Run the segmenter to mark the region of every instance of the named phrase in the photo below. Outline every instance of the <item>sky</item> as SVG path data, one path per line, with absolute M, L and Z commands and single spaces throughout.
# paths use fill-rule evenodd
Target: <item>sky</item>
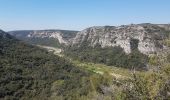
M 33 30 L 46 29 L 54 29 L 77 30 L 82 30 L 88 27 L 95 26 L 102 26 L 106 25 L 115 26 L 130 24 L 147 23 L 153 23 L 158 24 L 163 23 L 167 24 L 170 23 L 170 0 L 0 0 L 0 29 L 7 31 L 16 30 L 28 30 L 35 29 Z

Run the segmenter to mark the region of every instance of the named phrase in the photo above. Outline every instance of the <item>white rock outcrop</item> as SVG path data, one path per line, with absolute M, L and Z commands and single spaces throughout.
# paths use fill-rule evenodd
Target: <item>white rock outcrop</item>
M 77 34 L 75 38 L 73 39 L 72 44 L 72 45 L 76 45 L 78 46 L 83 43 L 87 41 L 89 46 L 94 46 L 98 44 L 102 46 L 100 47 L 107 47 L 112 46 L 110 47 L 118 46 L 122 47 L 126 53 L 130 53 L 131 51 L 131 45 L 130 43 L 131 39 L 135 39 L 139 41 L 138 44 L 138 49 L 141 53 L 146 54 L 151 54 L 156 52 L 162 49 L 161 47 L 157 47 L 158 40 L 154 38 L 162 38 L 163 37 L 159 26 L 150 24 L 140 24 L 136 25 L 132 24 L 133 25 L 123 25 L 118 27 L 112 26 L 107 26 L 91 27 L 84 30 L 78 33 Z
M 53 38 L 58 39 L 59 43 L 62 44 L 66 44 L 67 45 L 68 44 L 66 40 L 64 39 L 63 38 L 62 33 L 61 32 L 57 32 L 43 31 L 34 31 L 27 35 L 28 38 Z

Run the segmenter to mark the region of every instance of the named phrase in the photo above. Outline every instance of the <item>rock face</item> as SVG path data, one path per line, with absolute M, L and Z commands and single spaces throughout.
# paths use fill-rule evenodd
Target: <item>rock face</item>
M 9 32 L 10 34 L 20 39 L 26 38 L 29 39 L 34 38 L 39 39 L 37 38 L 41 39 L 46 38 L 51 39 L 49 38 L 54 39 L 59 40 L 57 41 L 61 44 L 69 45 L 67 44 L 69 43 L 71 38 L 74 38 L 76 34 L 78 31 L 74 31 L 58 30 L 32 30 L 28 31 L 13 31 Z
M 22 40 L 26 40 L 26 42 L 34 43 L 40 45 L 44 44 L 44 45 L 48 46 L 57 42 L 53 39 L 57 40 L 58 44 L 66 45 L 64 46 L 70 45 L 74 46 L 79 47 L 83 44 L 86 43 L 86 45 L 93 47 L 99 44 L 102 48 L 107 47 L 112 47 L 119 46 L 124 49 L 124 50 L 127 54 L 132 52 L 132 50 L 135 40 L 137 44 L 137 48 L 141 53 L 149 55 L 160 51 L 165 48 L 166 48 L 162 43 L 162 42 L 166 37 L 167 39 L 167 32 L 170 32 L 170 25 L 168 24 L 152 24 L 146 23 L 144 24 L 136 24 L 117 26 L 119 27 L 111 26 L 99 26 L 91 27 L 79 32 L 77 31 L 57 30 L 40 30 L 20 31 L 16 31 L 8 32 L 12 35 Z M 50 42 L 48 43 L 43 43 L 45 42 Z
M 132 24 L 130 25 L 124 25 L 116 27 L 114 26 L 107 26 L 91 27 L 84 30 L 78 33 L 77 33 L 76 37 L 72 40 L 72 45 L 75 46 L 79 46 L 84 43 L 86 42 L 88 45 L 94 47 L 95 45 L 99 45 L 103 48 L 104 47 L 110 47 L 119 46 L 123 48 L 126 53 L 131 53 L 132 49 L 132 45 L 133 45 L 131 41 L 134 40 L 138 41 L 137 44 L 137 48 L 141 53 L 149 55 L 147 54 L 150 54 L 155 53 L 163 49 L 165 47 L 159 42 L 166 38 L 165 31 L 169 29 L 170 28 L 166 26 L 168 25 L 163 25 L 145 24 L 135 24 L 137 25 Z
M 58 39 L 59 43 L 62 44 L 67 44 L 67 42 L 62 36 L 61 32 L 59 31 L 54 32 L 48 31 L 34 31 L 27 35 L 28 38 L 53 38 Z

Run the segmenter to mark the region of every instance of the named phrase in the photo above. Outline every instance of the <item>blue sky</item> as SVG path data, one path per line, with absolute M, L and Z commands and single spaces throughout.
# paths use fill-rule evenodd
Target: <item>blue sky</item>
M 115 26 L 124 24 L 139 23 L 170 23 L 170 0 L 0 0 L 0 28 L 6 31 L 15 30 L 21 30 L 26 29 L 24 30 L 33 29 L 62 29 L 77 30 L 81 30 L 91 26 L 96 26 L 111 25 Z

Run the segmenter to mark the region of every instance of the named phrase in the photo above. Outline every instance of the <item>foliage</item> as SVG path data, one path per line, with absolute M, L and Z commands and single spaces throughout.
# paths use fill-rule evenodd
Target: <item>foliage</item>
M 146 69 L 146 65 L 148 61 L 148 57 L 145 55 L 141 53 L 137 50 L 135 50 L 131 53 L 129 55 L 124 52 L 122 48 L 118 47 L 111 47 L 101 48 L 100 46 L 92 47 L 83 46 L 78 48 L 74 47 L 67 48 L 65 52 L 66 56 L 68 56 L 76 60 L 79 60 L 85 62 L 101 63 L 109 65 L 131 69 L 133 68 L 140 69 Z
M 15 100 L 23 99 L 26 100 L 31 100 L 29 99 L 38 100 L 40 99 L 45 100 L 167 100 L 170 96 L 169 97 L 170 89 L 170 53 L 165 54 L 167 57 L 161 56 L 154 56 L 150 57 L 149 61 L 149 65 L 160 66 L 160 70 L 152 70 L 145 72 L 139 71 L 135 71 L 132 78 L 130 74 L 131 71 L 123 69 L 124 68 L 128 68 L 143 69 L 145 65 L 148 61 L 148 57 L 142 54 L 136 49 L 135 49 L 137 45 L 132 46 L 134 47 L 133 52 L 127 55 L 122 48 L 118 47 L 112 48 L 100 48 L 100 45 L 93 48 L 86 46 L 79 48 L 68 48 L 66 54 L 75 59 L 79 59 L 78 64 L 73 62 L 73 64 L 69 61 L 65 59 L 52 54 L 43 49 L 30 45 L 24 43 L 15 39 L 9 35 L 3 35 L 2 36 L 0 32 L 0 99 Z M 122 68 L 103 68 L 107 65 L 89 63 L 89 62 L 102 63 L 109 65 L 114 65 Z M 128 72 L 127 77 L 120 78 L 115 78 L 114 75 L 124 74 L 126 70 L 127 74 Z M 83 70 L 88 68 L 89 72 Z M 79 63 L 80 60 L 86 63 Z M 98 73 L 101 71 L 103 73 Z
M 138 39 L 130 39 L 130 46 L 132 47 L 130 47 L 132 51 L 137 50 L 139 41 Z
M 131 81 L 129 86 L 126 86 L 122 92 L 126 94 L 126 98 L 132 100 L 169 100 L 170 97 L 169 92 L 170 94 L 170 66 L 169 62 L 166 62 L 166 60 L 160 60 L 161 59 L 165 59 L 168 57 L 163 58 L 157 57 L 153 57 L 152 60 L 156 58 L 156 59 L 160 61 L 156 64 L 157 65 L 161 66 L 161 69 L 160 69 L 156 71 L 153 70 L 141 73 L 135 73 L 133 74 L 134 76 L 132 81 Z M 155 60 L 153 64 L 154 64 L 155 66 Z
M 61 45 L 57 39 L 53 38 L 22 38 L 21 40 L 25 41 L 27 43 L 35 45 L 42 45 L 56 47 L 61 47 Z
M 159 60 L 157 56 L 153 55 L 154 56 L 150 56 L 149 59 L 149 64 L 155 66 L 157 66 L 159 62 Z
M 12 38 L 5 37 L 0 35 L 0 90 L 0 99 L 10 99 L 14 100 L 25 99 L 41 99 L 46 100 L 53 97 L 58 98 L 75 100 L 74 98 L 77 96 L 86 96 L 87 94 L 90 90 L 88 81 L 89 73 L 84 71 L 77 67 L 75 67 L 68 61 L 64 59 L 54 55 L 51 53 L 47 52 L 47 51 L 31 45 L 28 45 L 11 37 Z M 84 77 L 83 79 L 81 78 Z
M 69 62 L 69 61 L 52 54 L 43 49 L 30 45 L 24 43 L 18 40 L 17 40 L 10 36 L 4 36 L 0 34 L 0 90 L 0 99 L 15 100 L 23 99 L 26 100 L 34 99 L 35 100 L 77 100 L 89 100 L 98 98 L 101 94 L 102 98 L 111 98 L 106 96 L 102 93 L 102 87 L 109 86 L 112 82 L 112 77 L 108 77 L 108 74 L 100 75 L 96 74 L 94 75 L 91 73 L 85 71 Z

